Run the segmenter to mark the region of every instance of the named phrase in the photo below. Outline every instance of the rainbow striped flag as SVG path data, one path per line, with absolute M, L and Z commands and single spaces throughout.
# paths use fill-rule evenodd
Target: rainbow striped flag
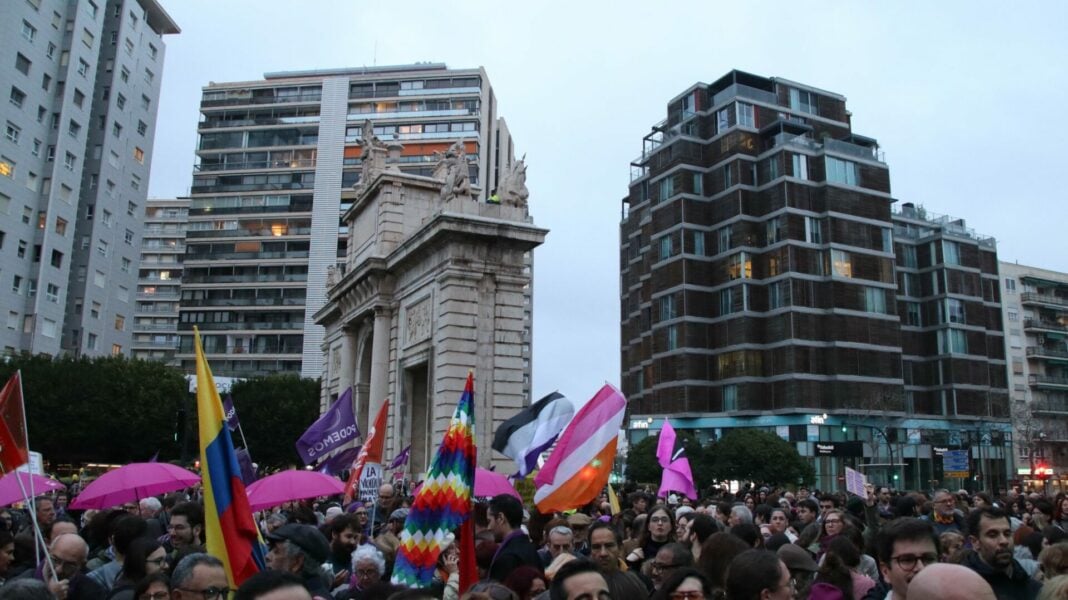
M 196 361 L 197 395 L 202 483 L 204 499 L 204 525 L 207 543 L 207 552 L 223 562 L 230 588 L 237 588 L 249 577 L 265 568 L 265 548 L 252 515 L 232 441 L 212 374 L 203 352 L 198 328 L 194 328 Z
M 473 389 L 473 375 L 469 374 L 465 387 L 443 440 L 434 457 L 423 484 L 415 498 L 402 531 L 391 582 L 395 584 L 413 587 L 426 587 L 431 584 L 438 556 L 443 549 L 446 536 L 470 521 L 477 451 L 474 440 Z M 461 556 L 474 551 L 472 542 L 470 550 L 461 547 Z

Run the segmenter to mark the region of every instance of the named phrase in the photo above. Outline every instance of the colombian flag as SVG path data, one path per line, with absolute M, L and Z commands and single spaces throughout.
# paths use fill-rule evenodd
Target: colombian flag
M 198 415 L 205 526 L 208 553 L 224 562 L 230 588 L 237 588 L 249 577 L 265 568 L 265 549 L 252 515 L 230 434 L 212 374 L 204 355 L 198 330 L 194 327 L 195 341 Z

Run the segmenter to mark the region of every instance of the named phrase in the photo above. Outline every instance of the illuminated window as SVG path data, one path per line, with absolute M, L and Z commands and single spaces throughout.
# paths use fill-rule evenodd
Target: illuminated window
M 138 162 L 143 164 L 144 160 L 144 151 L 139 147 L 135 147 L 133 154 L 134 157 Z
M 851 256 L 847 253 L 841 250 L 831 249 L 831 261 L 834 274 L 843 277 L 852 278 L 852 271 Z
M 728 276 L 730 280 L 742 278 L 748 279 L 752 277 L 752 260 L 745 251 L 731 256 L 728 260 Z

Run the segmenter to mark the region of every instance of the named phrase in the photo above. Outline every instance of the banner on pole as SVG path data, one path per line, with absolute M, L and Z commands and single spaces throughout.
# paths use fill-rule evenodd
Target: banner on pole
M 372 503 L 377 501 L 379 488 L 382 484 L 383 472 L 382 464 L 376 463 L 369 463 L 364 465 L 363 472 L 360 479 L 358 496 L 361 501 L 365 503 Z

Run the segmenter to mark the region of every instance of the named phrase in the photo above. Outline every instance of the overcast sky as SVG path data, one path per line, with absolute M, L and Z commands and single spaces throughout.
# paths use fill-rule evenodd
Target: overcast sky
M 527 155 L 531 213 L 537 225 L 552 230 L 535 255 L 534 350 L 534 398 L 556 390 L 584 402 L 606 381 L 619 383 L 618 229 L 622 197 L 628 192 L 629 161 L 641 153 L 641 137 L 666 115 L 666 101 L 696 82 L 711 82 L 733 68 L 796 81 L 846 95 L 855 133 L 876 138 L 885 152 L 895 199 L 924 205 L 930 211 L 965 218 L 969 227 L 998 239 L 1000 259 L 1068 272 L 1063 180 L 1067 135 L 1052 125 L 1063 121 L 1068 92 L 1068 2 L 1053 2 L 729 2 L 397 2 L 233 0 L 159 0 L 183 30 L 168 38 L 149 196 L 172 197 L 189 193 L 201 88 L 209 82 L 260 80 L 265 72 L 436 61 L 458 68 L 484 66 L 521 155 Z

